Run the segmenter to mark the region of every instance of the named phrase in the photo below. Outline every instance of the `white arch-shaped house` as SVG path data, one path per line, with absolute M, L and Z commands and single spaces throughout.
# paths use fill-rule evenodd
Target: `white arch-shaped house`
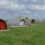
M 30 21 L 31 20 L 19 19 L 12 19 L 7 21 L 9 22 L 7 24 L 10 26 L 26 26 L 31 24 Z

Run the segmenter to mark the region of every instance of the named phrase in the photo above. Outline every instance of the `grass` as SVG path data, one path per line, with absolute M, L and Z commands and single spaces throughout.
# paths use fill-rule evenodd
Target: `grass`
M 45 45 L 45 24 L 41 23 L 37 23 L 37 24 L 32 25 L 28 27 L 19 27 L 13 28 L 8 26 L 8 28 L 11 30 L 7 31 L 0 31 L 0 45 Z

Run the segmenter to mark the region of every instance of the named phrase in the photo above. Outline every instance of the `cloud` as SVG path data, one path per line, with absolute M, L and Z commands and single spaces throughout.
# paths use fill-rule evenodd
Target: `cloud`
M 3 5 L 7 5 L 8 4 L 7 0 L 0 0 L 0 6 Z
M 41 15 L 33 15 L 36 17 L 41 17 Z
M 31 4 L 33 5 L 27 6 L 27 8 L 37 10 L 45 10 L 45 5 L 35 5 Z
M 30 1 L 36 2 L 38 0 L 32 0 Z
M 32 11 L 26 10 L 24 10 L 24 13 L 30 14 L 31 12 Z
M 0 7 L 3 8 L 14 10 L 23 9 L 25 8 L 24 5 L 20 5 L 17 3 L 12 2 L 14 1 L 8 2 L 8 0 L 1 0 L 0 3 Z
M 35 10 L 45 10 L 45 5 L 35 5 L 35 4 L 32 4 L 31 5 L 29 4 L 28 6 L 23 4 L 21 5 L 16 1 L 16 3 L 13 2 L 13 1 L 11 1 L 10 2 L 8 0 L 0 0 L 0 6 L 1 8 L 9 9 L 9 10 L 22 10 L 28 7 L 29 9 L 35 9 Z M 42 0 L 31 0 L 31 1 L 36 2 L 39 1 L 39 2 L 42 1 Z M 28 3 L 30 0 L 22 0 L 26 2 L 27 1 Z M 29 13 L 29 11 L 26 12 Z M 43 0 L 44 1 L 44 0 Z M 27 7 L 26 6 L 27 6 Z
M 37 2 L 44 2 L 45 0 L 32 0 L 30 1 Z
M 41 10 L 45 10 L 45 5 L 39 6 L 41 5 L 34 5 L 33 4 L 32 9 Z
M 45 3 L 45 0 L 23 0 L 23 2 L 27 2 L 25 3 L 29 2 L 32 3 L 30 2 L 37 3 Z
M 1 12 L 2 9 L 2 13 L 0 13 L 0 14 L 2 14 L 2 16 L 0 16 L 2 18 L 4 17 L 4 18 L 15 18 L 15 16 L 19 16 L 20 15 L 20 16 L 29 16 L 30 17 L 30 15 L 34 15 L 32 17 L 34 16 L 34 18 L 38 16 L 38 17 L 41 17 L 44 14 L 45 15 L 45 0 L 0 0 L 0 12 Z M 4 8 L 5 12 L 3 11 Z M 37 13 L 37 14 L 34 14 L 34 13 Z M 6 11 L 8 12 L 6 13 Z M 42 13 L 40 13 L 42 11 Z M 43 2 L 44 2 L 44 5 Z M 40 14 L 38 15 L 38 14 Z M 8 17 L 7 16 L 8 15 Z M 36 10 L 36 11 L 35 11 Z M 44 11 L 44 12 L 43 11 Z M 38 12 L 39 12 L 39 13 Z M 17 14 L 17 15 L 16 15 Z M 42 15 L 41 15 L 42 14 Z M 6 16 L 5 15 L 6 15 Z

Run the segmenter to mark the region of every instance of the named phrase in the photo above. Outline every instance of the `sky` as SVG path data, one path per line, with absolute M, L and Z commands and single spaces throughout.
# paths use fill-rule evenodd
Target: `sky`
M 32 19 L 42 19 L 40 20 L 45 19 L 45 0 L 0 0 L 0 19 L 14 19 L 19 16 L 26 17 L 27 16 Z

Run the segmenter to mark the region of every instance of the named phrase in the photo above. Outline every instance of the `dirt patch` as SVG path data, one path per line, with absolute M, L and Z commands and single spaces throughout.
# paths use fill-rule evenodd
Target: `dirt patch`
M 13 27 L 28 27 L 26 26 L 10 26 Z

